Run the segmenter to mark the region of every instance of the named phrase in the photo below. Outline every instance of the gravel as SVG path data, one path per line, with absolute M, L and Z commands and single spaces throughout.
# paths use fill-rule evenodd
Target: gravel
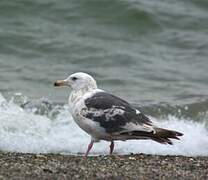
M 114 179 L 118 180 L 127 179 L 165 179 L 188 179 L 186 180 L 195 179 L 208 179 L 208 157 L 195 157 L 173 156 L 146 155 L 144 154 L 136 154 L 121 156 L 96 156 L 85 158 L 81 156 L 53 154 L 41 154 L 37 155 L 33 154 L 9 153 L 0 153 L 0 179 L 38 179 L 44 180 L 73 179 Z

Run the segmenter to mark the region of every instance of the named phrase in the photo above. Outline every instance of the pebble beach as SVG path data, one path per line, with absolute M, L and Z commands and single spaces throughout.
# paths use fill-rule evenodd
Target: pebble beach
M 208 157 L 195 157 L 173 156 L 145 155 L 147 154 L 136 154 L 120 156 L 93 156 L 86 159 L 82 156 L 51 154 L 46 155 L 42 154 L 36 155 L 32 154 L 10 153 L 0 153 L 0 179 L 64 179 L 138 179 L 201 179 L 199 180 L 208 179 Z

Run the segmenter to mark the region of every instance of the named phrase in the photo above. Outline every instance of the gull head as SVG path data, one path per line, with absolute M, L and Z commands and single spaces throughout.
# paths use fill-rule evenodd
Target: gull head
M 54 86 L 68 86 L 72 88 L 74 90 L 78 90 L 87 89 L 85 90 L 96 89 L 97 87 L 97 86 L 96 82 L 93 77 L 86 73 L 81 72 L 77 72 L 77 73 L 72 74 L 67 78 L 63 80 L 57 80 L 54 84 Z

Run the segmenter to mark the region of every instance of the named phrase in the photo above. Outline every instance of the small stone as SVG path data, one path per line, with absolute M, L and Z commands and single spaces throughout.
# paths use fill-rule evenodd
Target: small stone
M 130 155 L 129 160 L 136 160 L 136 158 L 135 157 L 131 157 Z

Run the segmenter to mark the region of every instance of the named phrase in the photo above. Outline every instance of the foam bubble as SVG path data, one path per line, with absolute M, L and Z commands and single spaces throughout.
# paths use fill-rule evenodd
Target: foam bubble
M 0 104 L 4 103 L 5 101 L 6 103 L 6 100 L 2 95 L 0 92 Z
M 50 118 L 45 115 L 40 115 L 30 112 L 11 102 L 6 102 L 2 95 L 0 106 L 0 150 L 5 151 L 9 151 L 29 153 L 61 153 L 72 154 L 85 153 L 88 144 L 90 140 L 90 136 L 80 129 L 74 122 L 68 110 L 68 106 L 63 106 L 59 114 L 54 118 Z M 160 126 L 179 131 L 185 134 L 180 141 L 175 140 L 173 146 L 169 145 L 162 145 L 152 141 L 142 140 L 134 140 L 123 142 L 120 141 L 115 143 L 115 153 L 119 154 L 140 153 L 167 155 L 174 155 L 197 156 L 199 155 L 208 156 L 208 132 L 204 124 L 184 119 L 179 119 L 173 116 L 168 116 L 167 119 L 163 119 L 159 122 Z M 109 142 L 102 141 L 95 144 L 94 148 L 92 149 L 91 154 L 108 154 L 109 150 Z

